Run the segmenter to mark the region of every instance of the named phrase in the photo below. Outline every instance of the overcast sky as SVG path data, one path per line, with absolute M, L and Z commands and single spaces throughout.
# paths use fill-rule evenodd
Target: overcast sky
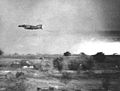
M 120 48 L 119 40 L 119 36 L 120 32 L 119 33 L 120 25 L 120 9 L 119 11 L 120 1 L 118 0 L 0 0 L 0 48 L 6 52 L 4 53 L 14 53 L 16 52 L 21 54 L 32 53 L 45 53 L 49 54 L 60 53 L 64 53 L 65 51 L 69 51 L 73 53 L 77 53 L 84 52 L 90 54 L 94 53 L 98 51 L 102 51 L 106 53 L 111 53 L 116 52 L 120 53 L 120 50 L 113 49 L 116 47 L 116 48 Z M 29 31 L 18 27 L 19 24 L 29 24 L 33 25 L 42 24 L 43 26 L 43 30 Z M 112 33 L 112 32 L 117 31 L 117 35 L 116 32 L 113 34 Z

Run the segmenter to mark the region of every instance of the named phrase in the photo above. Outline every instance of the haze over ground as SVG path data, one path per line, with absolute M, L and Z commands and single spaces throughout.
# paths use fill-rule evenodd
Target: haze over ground
M 107 54 L 118 53 L 120 53 L 119 47 L 120 49 L 119 37 L 120 31 L 119 33 L 120 25 L 120 10 L 119 12 L 120 1 L 118 0 L 0 0 L 0 48 L 7 53 L 14 53 L 16 52 L 21 54 L 34 53 L 40 53 L 55 54 L 64 53 L 65 51 L 69 51 L 73 53 L 77 53 L 84 52 L 87 54 L 93 54 L 99 51 L 102 51 Z M 33 24 L 31 25 L 43 24 L 43 30 L 31 31 L 27 31 L 24 29 L 16 27 L 20 24 Z M 116 31 L 118 32 L 113 32 Z

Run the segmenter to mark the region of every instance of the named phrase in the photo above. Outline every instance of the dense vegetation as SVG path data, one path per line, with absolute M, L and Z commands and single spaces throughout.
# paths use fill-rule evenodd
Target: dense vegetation
M 3 55 L 4 53 L 0 48 L 0 55 Z

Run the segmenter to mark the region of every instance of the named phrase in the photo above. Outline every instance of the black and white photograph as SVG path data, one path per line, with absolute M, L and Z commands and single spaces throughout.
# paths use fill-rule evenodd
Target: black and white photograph
M 120 91 L 120 0 L 0 0 L 0 91 Z

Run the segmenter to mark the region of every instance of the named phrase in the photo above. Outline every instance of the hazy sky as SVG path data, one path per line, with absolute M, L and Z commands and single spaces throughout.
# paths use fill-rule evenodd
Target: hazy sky
M 65 51 L 69 51 L 73 53 L 77 53 L 84 52 L 90 54 L 94 53 L 98 51 L 102 51 L 106 53 L 111 53 L 116 52 L 120 53 L 120 51 L 115 49 L 116 48 L 120 48 L 119 39 L 118 41 L 119 37 L 120 31 L 119 33 L 120 25 L 120 10 L 119 12 L 120 1 L 118 0 L 0 0 L 0 48 L 6 52 L 4 53 L 12 53 L 16 52 L 21 54 L 24 53 L 48 53 L 52 54 L 57 53 L 64 53 Z M 16 27 L 20 24 L 30 24 L 34 25 L 41 24 L 43 25 L 43 30 L 29 31 L 26 30 L 22 28 Z M 113 34 L 112 33 L 112 32 L 117 31 L 117 35 L 116 32 Z

